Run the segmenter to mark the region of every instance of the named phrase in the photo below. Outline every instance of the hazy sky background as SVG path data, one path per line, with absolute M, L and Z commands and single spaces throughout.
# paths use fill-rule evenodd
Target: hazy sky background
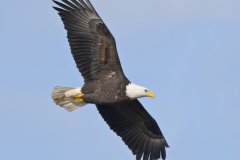
M 167 150 L 167 160 L 239 160 L 240 137 L 240 0 L 123 0 L 119 1 L 107 0 L 92 0 L 93 4 L 117 40 L 118 50 L 122 65 L 125 73 L 131 81 L 149 88 L 157 93 L 157 99 L 143 98 L 141 101 L 160 126 L 171 148 Z M 55 105 L 52 101 L 50 96 L 52 89 L 55 85 L 72 86 L 82 86 L 83 80 L 76 68 L 70 53 L 65 31 L 58 15 L 51 7 L 53 4 L 51 0 L 34 1 L 30 0 L 1 1 L 0 20 L 0 92 L 0 159 L 5 160 L 125 160 L 134 159 L 131 152 L 118 136 L 110 130 L 98 113 L 94 105 L 89 105 L 74 112 L 70 113 Z

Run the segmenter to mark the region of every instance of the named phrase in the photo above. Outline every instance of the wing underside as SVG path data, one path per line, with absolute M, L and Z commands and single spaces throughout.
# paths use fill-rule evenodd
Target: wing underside
M 84 78 L 85 82 L 90 82 L 101 79 L 106 78 L 110 75 L 114 73 L 118 73 L 123 75 L 123 73 L 117 52 L 115 41 L 113 36 L 95 10 L 89 0 L 62 0 L 62 2 L 54 1 L 59 7 L 54 7 L 58 12 L 62 20 L 67 31 L 67 35 L 73 57 L 78 68 Z
M 166 154 L 165 147 L 169 147 L 164 137 L 155 120 L 151 117 L 138 100 L 133 100 L 119 105 L 111 106 L 97 106 L 98 109 L 103 118 L 110 127 L 116 134 L 120 136 L 125 143 L 132 151 L 136 155 L 136 159 L 139 160 L 143 157 L 143 160 L 155 160 L 161 157 L 164 159 L 166 158 Z

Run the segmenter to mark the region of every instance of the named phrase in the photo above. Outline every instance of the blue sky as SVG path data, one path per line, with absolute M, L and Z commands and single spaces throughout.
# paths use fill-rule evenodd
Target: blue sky
M 118 50 L 125 73 L 132 82 L 148 87 L 156 93 L 157 99 L 143 98 L 141 101 L 160 126 L 171 148 L 167 150 L 167 160 L 192 160 L 213 159 L 224 160 L 228 159 L 239 160 L 240 134 L 240 36 L 240 1 L 234 0 L 134 0 L 128 1 L 92 0 L 93 4 L 117 40 Z M 76 68 L 70 53 L 65 31 L 58 15 L 51 7 L 53 3 L 49 0 L 35 1 L 25 0 L 21 1 L 14 0 L 1 2 L 0 17 L 1 21 L 0 34 L 0 90 L 1 103 L 0 108 L 0 159 L 9 160 L 50 160 L 54 159 L 63 160 L 88 160 L 105 159 L 110 160 L 135 159 L 122 141 L 109 128 L 102 119 L 93 105 L 89 105 L 74 112 L 70 113 L 55 105 L 50 98 L 51 90 L 55 85 L 72 86 L 81 86 L 83 81 Z

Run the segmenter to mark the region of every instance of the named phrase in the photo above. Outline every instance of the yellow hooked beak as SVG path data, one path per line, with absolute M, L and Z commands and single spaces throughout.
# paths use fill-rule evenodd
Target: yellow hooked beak
M 147 94 L 147 96 L 151 98 L 155 98 L 155 96 L 154 92 L 150 91 L 148 91 Z

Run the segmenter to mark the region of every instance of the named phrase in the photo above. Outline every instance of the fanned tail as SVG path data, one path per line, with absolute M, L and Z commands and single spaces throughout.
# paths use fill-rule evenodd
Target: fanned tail
M 82 101 L 77 100 L 77 95 L 82 94 L 81 89 L 82 88 L 67 87 L 55 86 L 52 93 L 52 98 L 56 104 L 64 108 L 69 111 L 73 111 L 85 105 L 86 105 L 86 103 Z

